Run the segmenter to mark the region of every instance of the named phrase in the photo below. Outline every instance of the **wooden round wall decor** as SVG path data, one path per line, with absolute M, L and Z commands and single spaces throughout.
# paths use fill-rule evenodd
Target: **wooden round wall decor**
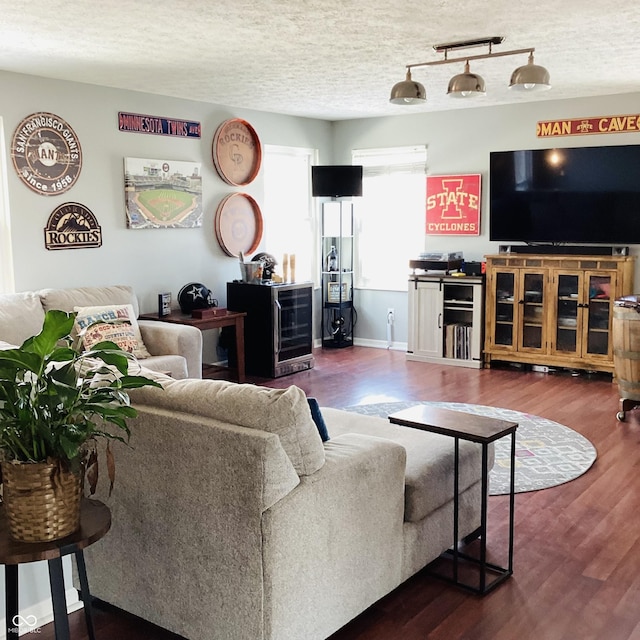
M 16 172 L 25 185 L 33 191 L 41 195 L 50 196 L 66 192 L 74 185 L 78 178 L 82 167 L 82 151 L 77 135 L 68 123 L 53 113 L 39 112 L 27 116 L 16 128 L 11 143 L 11 157 Z
M 230 256 L 239 257 L 241 252 L 246 255 L 254 252 L 257 248 L 262 237 L 263 223 L 261 212 L 257 202 L 250 195 L 242 193 L 234 193 L 225 197 L 218 206 L 215 216 L 215 233 L 219 244 L 225 253 Z
M 214 136 L 212 148 L 212 154 L 215 167 L 221 178 L 229 184 L 236 186 L 243 186 L 252 182 L 256 177 L 260 169 L 262 157 L 261 143 L 255 130 L 247 121 L 237 118 L 225 121 L 217 129 Z

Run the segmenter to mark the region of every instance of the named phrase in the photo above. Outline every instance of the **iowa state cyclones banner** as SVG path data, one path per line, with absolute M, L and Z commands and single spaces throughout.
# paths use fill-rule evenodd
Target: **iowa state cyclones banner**
M 468 175 L 427 176 L 426 229 L 426 235 L 480 235 L 480 210 L 481 178 L 480 174 L 466 174 Z

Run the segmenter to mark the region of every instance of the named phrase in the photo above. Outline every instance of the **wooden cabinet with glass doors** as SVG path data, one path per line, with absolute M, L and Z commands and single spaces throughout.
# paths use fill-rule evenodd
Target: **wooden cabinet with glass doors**
M 634 257 L 628 256 L 576 256 L 520 254 L 500 254 L 487 257 L 484 362 L 489 367 L 492 361 L 504 361 L 609 372 L 614 373 L 611 335 L 614 300 L 618 297 L 631 294 L 633 290 Z

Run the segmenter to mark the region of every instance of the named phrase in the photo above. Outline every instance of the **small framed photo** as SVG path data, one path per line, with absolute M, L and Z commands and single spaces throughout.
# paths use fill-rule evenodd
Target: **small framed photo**
M 333 303 L 337 303 L 344 302 L 348 300 L 348 291 L 346 282 L 328 282 L 327 285 L 327 302 Z
M 170 315 L 171 311 L 171 293 L 162 293 L 158 295 L 158 316 L 162 317 Z

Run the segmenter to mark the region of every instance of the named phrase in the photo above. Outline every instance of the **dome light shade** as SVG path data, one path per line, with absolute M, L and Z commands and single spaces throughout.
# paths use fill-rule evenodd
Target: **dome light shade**
M 530 53 L 527 64 L 514 70 L 511 77 L 509 88 L 518 91 L 543 91 L 551 88 L 549 72 L 544 67 L 534 64 L 533 57 L 533 53 Z
M 484 95 L 486 91 L 484 79 L 480 76 L 470 72 L 469 63 L 465 62 L 464 73 L 453 76 L 448 84 L 447 94 L 456 98 L 462 98 L 473 97 L 479 95 Z
M 412 80 L 410 68 L 408 69 L 405 80 L 397 83 L 392 88 L 390 96 L 390 102 L 394 104 L 419 104 L 426 101 L 426 91 L 424 86 L 420 83 Z

